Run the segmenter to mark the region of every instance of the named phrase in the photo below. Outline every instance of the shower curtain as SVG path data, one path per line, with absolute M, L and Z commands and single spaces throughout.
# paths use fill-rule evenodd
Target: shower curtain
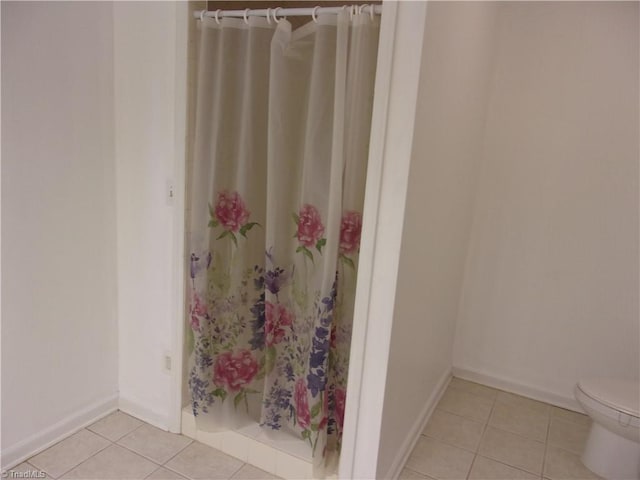
M 318 465 L 329 451 L 339 450 L 345 407 L 347 374 L 366 173 L 379 24 L 379 19 L 362 13 L 351 18 L 347 11 L 337 15 L 322 15 L 294 32 L 284 18 L 278 23 L 261 18 L 215 20 L 206 17 L 200 27 L 194 154 L 189 183 L 190 201 L 188 247 L 190 251 L 188 337 L 190 355 L 189 387 L 198 428 L 205 430 L 236 428 L 257 421 L 265 428 L 291 432 L 307 443 Z

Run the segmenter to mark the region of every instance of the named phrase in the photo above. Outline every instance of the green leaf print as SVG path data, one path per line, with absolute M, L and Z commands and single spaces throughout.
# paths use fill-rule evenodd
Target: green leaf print
M 237 247 L 237 239 L 234 233 L 228 230 L 226 230 L 220 234 L 216 239 L 217 240 L 221 239 L 225 237 L 230 237 L 233 241 L 236 247 Z
M 315 418 L 320 412 L 322 408 L 322 401 L 320 400 L 312 407 L 310 411 L 311 415 L 311 418 Z
M 218 388 L 212 392 L 213 395 L 220 398 L 223 402 L 224 401 L 227 395 L 227 391 L 222 388 Z
M 246 233 L 250 230 L 255 226 L 261 226 L 256 222 L 251 222 L 244 225 L 240 228 L 239 232 L 242 236 L 246 238 Z
M 305 256 L 307 256 L 314 264 L 314 260 L 312 252 L 308 250 L 305 246 L 301 245 L 296 249 L 296 253 L 302 252 Z
M 355 270 L 355 265 L 352 259 L 348 257 L 343 254 L 340 254 L 339 257 L 342 262 L 343 263 L 348 266 L 352 269 Z

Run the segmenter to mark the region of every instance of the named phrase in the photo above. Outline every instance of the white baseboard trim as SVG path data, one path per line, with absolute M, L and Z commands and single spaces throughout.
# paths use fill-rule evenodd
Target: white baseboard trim
M 132 397 L 124 396 L 121 393 L 118 403 L 118 407 L 121 411 L 141 420 L 163 430 L 168 431 L 169 429 L 169 417 L 166 413 L 162 413 L 147 407 L 144 403 Z
M 118 394 L 114 393 L 106 398 L 99 400 L 88 405 L 47 428 L 9 447 L 3 446 L 1 457 L 2 470 L 11 468 L 38 453 L 116 410 L 118 406 Z
M 453 375 L 462 379 L 478 383 L 520 395 L 573 411 L 584 413 L 584 411 L 573 397 L 568 397 L 537 387 L 527 385 L 511 379 L 490 374 L 468 368 L 454 366 L 452 370 Z
M 428 421 L 449 384 L 451 377 L 451 371 L 449 368 L 439 379 L 433 392 L 420 413 L 414 426 L 408 434 L 386 475 L 382 478 L 397 480 L 403 468 L 407 461 Z

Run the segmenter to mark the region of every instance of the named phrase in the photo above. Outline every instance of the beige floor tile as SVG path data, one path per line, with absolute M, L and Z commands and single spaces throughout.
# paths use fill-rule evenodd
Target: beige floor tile
M 478 453 L 482 455 L 514 467 L 539 475 L 542 470 L 544 455 L 544 443 L 490 427 L 487 427 L 479 448 Z
M 470 480 L 538 480 L 538 476 L 509 466 L 504 464 L 478 455 L 475 459 L 468 478 Z
M 147 424 L 145 424 L 124 437 L 116 443 L 144 456 L 159 464 L 163 464 L 193 441 L 184 436 L 167 432 Z
M 496 427 L 496 428 L 518 434 L 538 441 L 545 442 L 549 423 L 549 413 L 520 406 L 515 406 L 504 403 L 496 402 L 493 408 L 489 422 L 489 425 Z
M 440 480 L 451 479 L 458 480 L 466 478 L 471 466 L 474 457 L 473 453 L 448 445 L 442 443 L 428 437 L 421 437 L 416 445 L 407 462 L 406 466 L 410 469 L 434 478 Z
M 476 452 L 484 429 L 484 424 L 437 409 L 433 413 L 423 432 L 423 434 L 448 444 Z
M 465 392 L 455 388 L 448 388 L 445 392 L 442 398 L 438 404 L 438 408 L 442 410 L 484 423 L 487 421 L 493 405 L 493 401 L 482 397 Z
M 131 432 L 143 424 L 143 422 L 120 411 L 117 411 L 96 422 L 87 428 L 92 431 L 114 442 Z
M 246 463 L 242 468 L 231 477 L 234 480 L 272 480 L 281 479 L 278 477 Z
M 497 389 L 455 377 L 453 377 L 449 385 L 451 387 L 456 388 L 475 395 L 481 396 L 488 399 L 493 400 L 496 398 L 498 391 Z
M 601 478 L 589 470 L 583 465 L 578 455 L 552 446 L 547 446 L 547 450 L 545 459 L 544 476 L 553 480 L 584 480 L 599 479 Z
M 116 479 L 120 480 L 129 479 L 134 480 L 143 479 L 157 468 L 158 466 L 150 461 L 122 447 L 112 444 L 112 445 L 88 459 L 84 462 L 63 476 L 62 479 L 80 479 L 84 480 L 95 479 Z
M 425 480 L 425 479 L 429 480 L 429 477 L 414 471 L 407 468 L 404 468 L 400 473 L 398 480 Z
M 522 407 L 544 413 L 548 413 L 550 410 L 550 405 L 542 402 L 518 395 L 503 391 L 499 391 L 496 397 L 496 402 L 503 403 L 515 407 Z
M 204 479 L 210 479 L 214 480 L 223 479 L 228 479 L 234 474 L 243 466 L 243 462 L 212 448 L 198 442 L 193 442 L 167 463 L 167 467 L 188 477 L 195 480 Z
M 147 477 L 146 476 L 147 480 L 185 480 L 185 477 L 163 467 L 159 467 Z
M 26 462 L 24 462 L 12 468 L 6 470 L 6 477 L 4 474 L 2 478 L 31 478 L 31 477 L 27 475 L 37 475 L 44 474 L 44 476 L 34 476 L 33 478 L 44 479 L 53 479 L 54 477 L 50 476 L 45 472 Z
M 96 434 L 85 429 L 83 429 L 28 460 L 29 463 L 39 469 L 43 470 L 50 475 L 57 478 L 66 472 L 70 470 L 96 453 L 110 445 L 109 441 Z
M 591 426 L 591 419 L 587 415 L 580 413 L 557 407 L 553 406 L 551 408 L 551 414 L 552 418 L 557 418 L 561 420 L 586 426 Z
M 555 446 L 579 455 L 582 455 L 586 443 L 590 428 L 589 426 L 564 421 L 557 418 L 552 418 L 549 431 L 548 444 Z

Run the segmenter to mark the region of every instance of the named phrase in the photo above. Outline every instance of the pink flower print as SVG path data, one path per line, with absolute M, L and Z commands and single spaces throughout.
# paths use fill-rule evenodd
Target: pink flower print
M 307 247 L 314 247 L 324 232 L 324 227 L 322 223 L 320 215 L 316 207 L 309 204 L 304 204 L 300 210 L 298 218 L 297 238 L 301 244 Z
M 217 356 L 214 366 L 214 383 L 219 386 L 223 387 L 227 387 L 229 391 L 236 392 L 246 385 L 249 384 L 258 372 L 258 364 L 249 350 L 243 350 L 234 355 L 230 350 Z
M 207 306 L 203 303 L 198 295 L 194 293 L 193 300 L 190 310 L 191 317 L 191 321 L 190 323 L 193 330 L 200 331 L 201 326 L 200 321 L 201 318 L 208 318 Z
M 247 221 L 250 215 L 241 196 L 236 192 L 228 192 L 224 191 L 219 193 L 215 207 L 215 217 L 226 231 L 237 232 Z
M 332 325 L 330 333 L 330 348 L 336 348 L 337 344 L 337 334 L 335 325 Z
M 294 395 L 296 412 L 297 421 L 301 428 L 305 429 L 309 426 L 311 421 L 308 400 L 307 389 L 303 379 L 298 379 L 295 385 Z
M 346 393 L 344 389 L 336 388 L 334 396 L 335 404 L 335 409 L 337 421 L 340 429 L 342 429 L 344 422 L 344 417 L 346 398 Z
M 293 313 L 284 306 L 280 304 L 274 304 L 270 302 L 265 302 L 265 313 L 266 319 L 265 323 L 266 343 L 267 346 L 274 345 L 282 341 L 286 333 L 284 327 L 292 325 L 294 317 Z
M 356 211 L 346 211 L 342 218 L 340 232 L 340 238 L 339 253 L 344 254 L 349 254 L 357 251 L 359 247 L 360 243 L 362 223 L 361 214 Z

